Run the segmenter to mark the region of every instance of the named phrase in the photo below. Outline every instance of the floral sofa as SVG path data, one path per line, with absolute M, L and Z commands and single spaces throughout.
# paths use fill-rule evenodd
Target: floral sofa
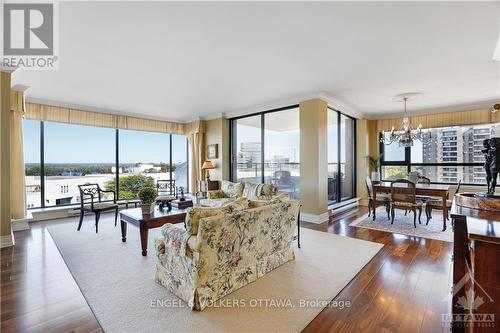
M 244 197 L 251 200 L 270 200 L 275 198 L 278 194 L 278 190 L 276 186 L 271 184 L 256 184 L 244 182 L 235 183 L 223 180 L 221 182 L 221 186 L 220 190 L 210 191 L 207 192 L 207 199 L 200 199 L 198 203 L 202 206 L 211 207 L 221 207 L 239 198 Z
M 253 201 L 242 198 L 223 207 L 217 208 L 205 208 L 197 207 L 190 209 L 186 219 L 186 229 L 178 225 L 167 224 L 162 227 L 162 236 L 155 241 L 157 260 L 155 280 L 197 310 L 202 310 L 219 299 L 252 282 L 285 263 L 294 259 L 293 238 L 301 203 L 296 200 Z

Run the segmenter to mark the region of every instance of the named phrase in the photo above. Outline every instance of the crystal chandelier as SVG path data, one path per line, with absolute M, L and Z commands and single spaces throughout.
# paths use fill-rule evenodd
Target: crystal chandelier
M 395 142 L 398 142 L 400 147 L 410 147 L 414 145 L 414 140 L 419 140 L 426 143 L 430 142 L 430 131 L 428 135 L 422 131 L 422 126 L 420 123 L 417 129 L 414 129 L 411 124 L 407 112 L 407 101 L 415 98 L 417 94 L 415 93 L 410 93 L 406 94 L 402 94 L 395 97 L 396 101 L 404 101 L 404 116 L 402 121 L 402 125 L 400 129 L 396 131 L 393 125 L 388 137 L 385 134 L 380 140 L 380 142 L 389 145 Z

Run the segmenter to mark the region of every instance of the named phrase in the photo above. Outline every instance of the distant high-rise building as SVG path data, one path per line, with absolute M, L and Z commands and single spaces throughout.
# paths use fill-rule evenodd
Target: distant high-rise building
M 261 143 L 259 142 L 243 142 L 240 146 L 240 152 L 238 155 L 238 159 L 237 163 L 240 164 L 244 163 L 249 164 L 257 164 L 261 163 Z

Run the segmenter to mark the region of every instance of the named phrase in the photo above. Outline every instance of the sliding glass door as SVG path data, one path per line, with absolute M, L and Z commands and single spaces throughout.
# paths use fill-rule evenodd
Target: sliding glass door
M 293 108 L 288 110 L 264 114 L 264 122 L 265 126 L 264 135 L 264 154 L 265 158 L 264 169 L 264 182 L 274 184 L 278 187 L 279 191 L 288 193 L 291 198 L 300 198 L 300 138 L 299 115 L 299 108 Z
M 337 110 L 329 108 L 328 113 L 327 141 L 328 143 L 328 198 L 329 204 L 333 204 L 353 198 L 355 195 L 355 188 L 356 184 L 355 177 L 355 154 L 356 144 L 355 119 L 343 114 Z
M 234 180 L 255 183 L 261 183 L 262 181 L 262 131 L 262 120 L 260 115 L 257 116 L 254 116 L 242 118 L 235 120 L 233 124 L 233 130 L 236 134 L 237 132 L 234 150 L 235 148 L 236 163 L 233 168 L 234 172 Z

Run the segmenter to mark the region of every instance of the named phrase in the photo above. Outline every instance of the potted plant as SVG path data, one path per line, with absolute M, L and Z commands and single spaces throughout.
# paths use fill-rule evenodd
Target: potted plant
M 371 172 L 371 180 L 375 182 L 379 182 L 380 180 L 380 172 L 379 172 L 381 164 L 382 155 L 376 156 L 370 156 L 368 155 L 364 157 L 368 160 L 369 168 Z
M 152 211 L 153 213 L 154 207 L 154 203 L 157 196 L 157 190 L 151 187 L 146 187 L 141 189 L 138 193 L 138 197 L 141 201 L 141 209 L 143 214 L 151 214 Z

